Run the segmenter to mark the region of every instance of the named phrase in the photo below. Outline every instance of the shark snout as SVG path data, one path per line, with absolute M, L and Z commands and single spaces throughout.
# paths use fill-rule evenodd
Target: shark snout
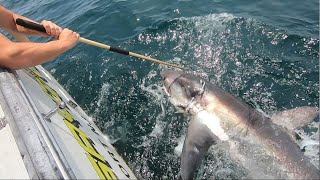
M 167 95 L 170 96 L 170 87 L 173 82 L 183 74 L 183 72 L 177 71 L 165 70 L 167 71 L 164 71 L 160 72 L 160 76 L 161 75 L 164 87 L 164 90 Z
M 167 72 L 168 71 L 161 71 L 160 74 L 161 77 L 165 77 Z
M 174 71 L 168 70 L 166 71 L 162 71 L 160 74 L 162 78 L 163 83 L 165 88 L 168 89 L 171 84 L 184 73 L 179 71 Z
M 161 75 L 163 82 L 165 80 L 167 75 L 165 74 L 167 74 L 166 71 L 162 71 L 161 73 L 160 71 L 160 77 Z
M 165 71 L 160 72 L 160 74 L 164 83 L 166 82 L 171 84 L 173 81 L 180 77 L 183 73 L 184 72 L 178 71 L 167 70 Z

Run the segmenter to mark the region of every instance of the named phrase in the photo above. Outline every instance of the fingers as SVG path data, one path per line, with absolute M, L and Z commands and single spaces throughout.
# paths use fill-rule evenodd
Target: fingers
M 62 28 L 55 24 L 50 21 L 43 20 L 41 24 L 43 25 L 46 30 L 47 34 L 50 36 L 58 37 L 61 33 L 62 32 Z
M 77 33 L 73 31 L 66 28 L 65 29 L 64 28 L 59 36 L 59 40 L 60 40 L 67 44 L 67 47 L 70 48 L 76 45 L 80 37 L 81 36 Z
M 81 37 L 80 36 L 78 33 L 74 32 L 73 31 L 73 35 L 77 40 Z
M 62 34 L 60 34 L 64 36 L 63 37 L 59 37 L 59 39 L 65 37 L 79 39 L 80 35 L 77 33 L 67 28 L 66 28 L 62 30 Z

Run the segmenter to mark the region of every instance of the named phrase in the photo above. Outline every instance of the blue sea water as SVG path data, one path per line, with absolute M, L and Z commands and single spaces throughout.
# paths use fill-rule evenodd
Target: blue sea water
M 67 27 L 76 31 L 83 37 L 118 47 L 173 63 L 180 64 L 190 69 L 189 72 L 196 74 L 218 85 L 227 91 L 262 110 L 267 114 L 300 106 L 319 106 L 319 0 L 300 1 L 258 0 L 237 1 L 233 0 L 201 0 L 197 1 L 185 0 L 85 0 L 72 1 L 50 0 L 36 1 L 0 0 L 0 4 L 18 13 L 40 22 L 44 19 L 50 19 L 63 27 Z M 60 56 L 55 60 L 44 65 L 62 85 L 89 114 L 95 118 L 99 127 L 114 141 L 114 145 L 138 177 L 142 179 L 178 178 L 180 163 L 179 157 L 174 151 L 186 131 L 189 118 L 177 113 L 163 93 L 159 72 L 169 68 L 164 66 L 117 54 L 84 44 L 79 43 L 75 48 Z M 219 166 L 211 167 L 210 163 L 204 164 L 199 172 L 198 178 L 219 177 L 241 177 L 241 172 L 237 172 L 233 165 L 215 161 Z M 49 41 L 44 38 L 34 38 L 35 41 Z M 220 175 L 231 171 L 236 172 L 228 176 Z M 225 171 L 215 171 L 223 166 Z

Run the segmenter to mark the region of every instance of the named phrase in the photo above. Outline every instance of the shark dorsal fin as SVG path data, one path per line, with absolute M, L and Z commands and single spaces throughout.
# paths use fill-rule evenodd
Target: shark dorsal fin
M 285 128 L 292 136 L 296 133 L 294 133 L 295 130 L 304 126 L 314 120 L 319 114 L 319 108 L 315 107 L 305 106 L 301 107 L 300 107 L 283 111 L 275 113 L 271 117 L 272 122 Z

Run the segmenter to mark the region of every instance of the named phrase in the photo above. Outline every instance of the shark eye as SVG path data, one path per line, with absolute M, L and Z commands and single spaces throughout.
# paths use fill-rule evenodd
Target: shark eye
M 189 85 L 188 86 L 182 85 L 181 85 L 184 89 L 185 92 L 188 96 L 193 97 L 197 96 L 199 92 L 200 91 L 194 88 Z
M 190 97 L 194 97 L 194 92 L 191 88 L 187 87 L 189 88 L 184 88 L 185 91 L 187 95 L 192 96 Z
M 199 93 L 199 91 L 197 90 L 193 91 L 192 91 L 190 95 L 192 97 L 196 97 Z

